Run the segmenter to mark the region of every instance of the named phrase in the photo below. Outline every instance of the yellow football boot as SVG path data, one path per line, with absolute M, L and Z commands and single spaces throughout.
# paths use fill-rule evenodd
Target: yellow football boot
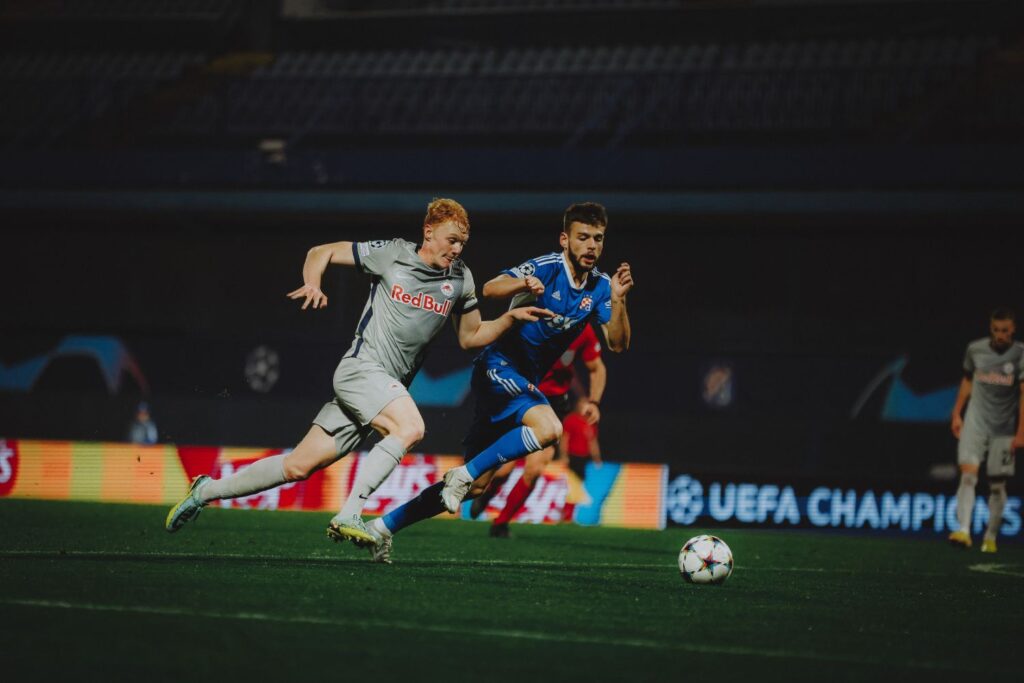
M 955 546 L 956 546 L 966 549 L 972 547 L 972 541 L 970 535 L 964 530 L 958 530 L 951 533 L 948 537 L 948 541 Z
M 991 538 L 986 538 L 983 539 L 980 549 L 982 553 L 996 553 L 997 549 L 996 540 Z

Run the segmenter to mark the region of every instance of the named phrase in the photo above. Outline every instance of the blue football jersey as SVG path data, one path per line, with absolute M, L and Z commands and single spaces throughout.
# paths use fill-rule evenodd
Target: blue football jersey
M 533 305 L 551 310 L 556 317 L 521 324 L 484 350 L 480 356 L 488 362 L 509 361 L 526 377 L 537 383 L 592 319 L 601 324 L 608 323 L 611 313 L 611 278 L 595 268 L 587 276 L 582 286 L 576 287 L 570 273 L 569 267 L 561 251 L 532 259 L 516 267 L 501 272 L 517 279 L 533 275 L 544 284 L 545 292 L 536 297 L 530 293 L 522 293 L 513 298 L 511 308 Z

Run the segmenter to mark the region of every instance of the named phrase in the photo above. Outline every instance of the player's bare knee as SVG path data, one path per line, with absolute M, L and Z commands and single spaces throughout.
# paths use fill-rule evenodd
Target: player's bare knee
M 550 420 L 546 420 L 533 428 L 534 433 L 542 448 L 555 444 L 561 438 L 562 428 L 560 421 L 555 418 Z

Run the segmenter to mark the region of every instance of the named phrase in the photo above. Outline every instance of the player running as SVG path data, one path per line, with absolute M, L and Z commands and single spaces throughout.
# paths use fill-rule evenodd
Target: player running
M 539 388 L 551 405 L 558 418 L 563 424 L 563 433 L 558 446 L 564 452 L 566 444 L 565 419 L 574 411 L 571 390 L 575 377 L 575 360 L 579 355 L 589 372 L 588 392 L 589 398 L 582 399 L 581 414 L 589 425 L 595 425 L 600 419 L 600 402 L 606 385 L 607 371 L 601 357 L 601 344 L 589 323 L 557 360 L 541 381 Z M 489 530 L 490 537 L 506 538 L 509 533 L 509 523 L 526 502 L 547 465 L 555 458 L 555 446 L 549 446 L 543 450 L 527 455 L 522 474 L 508 495 L 503 509 L 494 519 Z M 469 514 L 474 518 L 479 516 L 508 479 L 515 467 L 514 462 L 504 464 L 496 471 L 485 491 L 473 500 Z M 582 482 L 582 468 L 572 468 Z M 570 464 L 575 465 L 574 461 L 581 458 L 571 458 Z
M 460 257 L 469 238 L 469 221 L 465 209 L 453 199 L 436 199 L 429 204 L 424 221 L 422 246 L 403 240 L 331 243 L 310 248 L 303 266 L 304 285 L 288 294 L 292 300 L 303 299 L 302 310 L 326 308 L 328 299 L 320 287 L 322 274 L 330 263 L 356 267 L 372 276 L 370 292 L 351 346 L 338 365 L 333 380 L 335 398 L 321 409 L 308 433 L 291 452 L 264 458 L 228 477 L 216 480 L 206 475 L 195 478 L 186 497 L 169 511 L 164 528 L 174 533 L 212 501 L 250 495 L 288 482 L 299 481 L 337 461 L 375 430 L 383 436 L 361 463 L 348 500 L 331 521 L 327 533 L 336 540 L 347 539 L 363 546 L 374 545 L 375 537 L 367 532 L 360 515 L 367 498 L 376 490 L 424 434 L 424 422 L 407 389 L 421 365 L 428 346 L 453 315 L 459 343 L 465 349 L 487 346 L 513 327 L 515 321 L 532 322 L 552 312 L 532 307 L 511 310 L 494 321 L 481 322 L 473 277 Z
M 629 348 L 630 328 L 625 299 L 634 283 L 628 263 L 621 264 L 612 278 L 594 268 L 603 249 L 608 217 L 603 206 L 595 203 L 572 204 L 564 214 L 560 243 L 562 251 L 532 259 L 499 275 L 484 286 L 484 296 L 498 298 L 513 297 L 511 310 L 533 302 L 553 312 L 552 317 L 526 323 L 488 347 L 475 358 L 472 382 L 476 397 L 476 414 L 464 447 L 469 461 L 445 473 L 444 480 L 426 488 L 405 504 L 368 524 L 368 530 L 378 538 L 374 560 L 388 561 L 394 532 L 446 510 L 454 514 L 465 497 L 478 495 L 486 488 L 495 467 L 558 442 L 563 425 L 536 385 L 544 373 L 593 318 L 601 324 L 610 349 L 617 353 Z
M 958 439 L 958 459 L 961 475 L 957 496 L 957 517 L 961 528 L 949 534 L 949 542 L 968 549 L 972 544 L 970 532 L 979 464 L 987 458 L 987 473 L 990 487 L 989 506 L 989 521 L 981 547 L 981 552 L 992 553 L 997 551 L 996 543 L 1007 498 L 1006 480 L 1014 474 L 1015 450 L 1024 447 L 1024 344 L 1012 341 L 1015 330 L 1013 311 L 999 307 L 992 314 L 990 320 L 990 336 L 973 341 L 967 347 L 963 367 L 964 371 L 952 415 L 951 430 Z M 962 417 L 964 405 L 969 400 L 966 417 Z

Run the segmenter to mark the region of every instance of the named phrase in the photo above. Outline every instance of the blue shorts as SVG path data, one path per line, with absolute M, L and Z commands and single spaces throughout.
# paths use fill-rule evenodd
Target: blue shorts
M 549 401 L 532 382 L 522 375 L 509 363 L 498 360 L 485 361 L 480 359 L 474 366 L 471 384 L 475 397 L 475 410 L 474 419 L 464 443 L 466 458 L 471 458 L 489 446 L 503 434 L 520 425 L 526 412 L 537 405 L 549 405 Z

